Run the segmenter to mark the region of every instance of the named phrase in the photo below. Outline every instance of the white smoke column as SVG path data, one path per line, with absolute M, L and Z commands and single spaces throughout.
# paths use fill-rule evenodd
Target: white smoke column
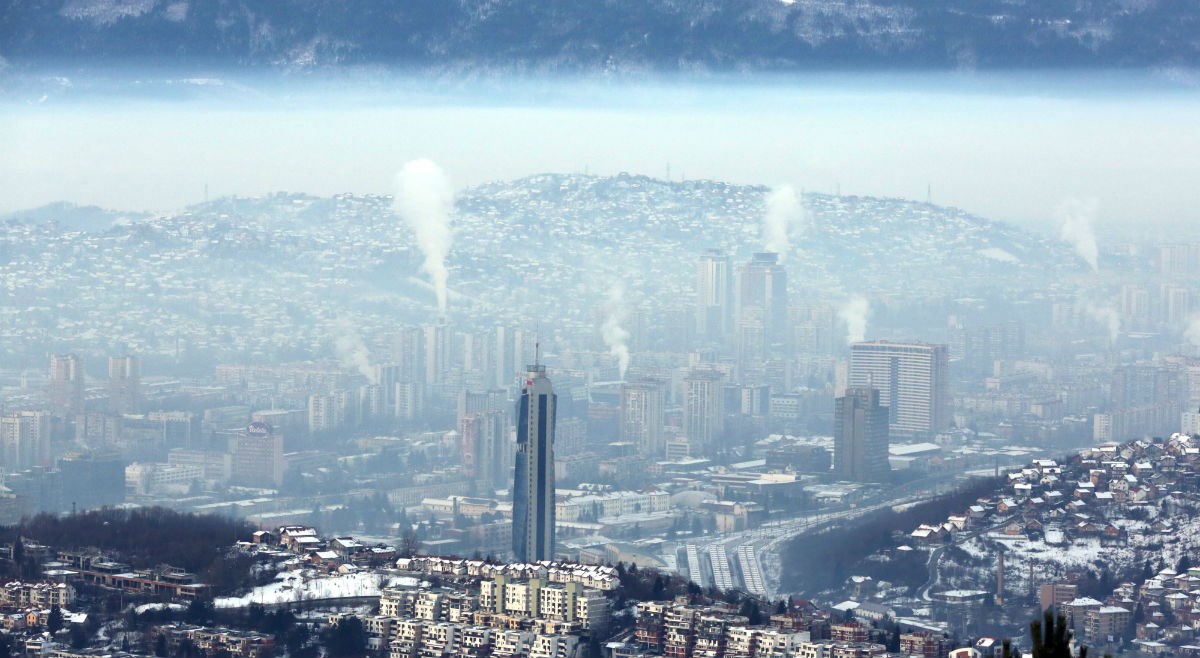
M 1087 316 L 1093 320 L 1106 326 L 1110 345 L 1116 342 L 1119 335 L 1121 322 L 1120 315 L 1115 308 L 1109 305 L 1099 305 L 1089 302 L 1084 304 L 1083 309 Z
M 1189 319 L 1189 324 L 1184 333 L 1184 338 L 1192 345 L 1196 347 L 1200 347 L 1200 313 L 1194 313 Z
M 790 249 L 790 232 L 801 224 L 803 217 L 803 211 L 801 201 L 792 185 L 782 185 L 772 189 L 765 199 L 766 207 L 762 225 L 764 246 L 765 250 L 778 253 L 780 262 L 784 260 Z
M 427 273 L 434 288 L 440 315 L 445 316 L 447 301 L 447 271 L 445 262 L 452 240 L 450 225 L 453 202 L 453 191 L 448 179 L 438 165 L 426 158 L 407 162 L 397 176 L 397 191 L 394 202 L 394 209 L 414 232 L 417 242 L 425 257 L 422 268 Z
M 336 327 L 338 335 L 334 342 L 337 357 L 344 367 L 356 369 L 360 373 L 372 384 L 376 384 L 374 369 L 370 366 L 369 351 L 359 335 L 349 322 L 339 322 Z
M 838 311 L 838 316 L 847 326 L 847 344 L 865 341 L 865 334 L 868 320 L 871 314 L 870 302 L 862 295 L 856 295 L 846 302 Z
M 1054 216 L 1061 225 L 1060 235 L 1062 239 L 1072 245 L 1077 254 L 1088 263 L 1093 271 L 1098 271 L 1098 248 L 1093 226 L 1097 205 L 1094 200 L 1084 201 L 1073 199 L 1068 199 L 1057 205 Z
M 630 360 L 630 351 L 628 345 L 630 334 L 622 325 L 626 318 L 623 286 L 619 283 L 610 288 L 605 306 L 606 316 L 601 328 L 602 337 L 611 354 L 618 359 L 619 379 L 624 382 L 626 373 Z

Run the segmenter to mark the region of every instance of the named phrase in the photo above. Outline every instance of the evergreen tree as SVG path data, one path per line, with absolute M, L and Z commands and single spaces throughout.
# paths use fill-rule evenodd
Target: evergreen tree
M 322 639 L 328 656 L 332 658 L 360 658 L 366 655 L 367 641 L 367 636 L 361 620 L 353 616 L 343 618 L 343 619 L 328 629 Z
M 1068 629 L 1065 615 L 1056 615 L 1048 609 L 1044 614 L 1043 619 L 1031 621 L 1030 630 L 1033 658 L 1074 658 L 1071 649 L 1072 632 Z M 1086 658 L 1087 648 L 1080 646 L 1078 658 Z
M 90 638 L 90 634 L 83 624 L 70 624 L 69 630 L 70 638 L 70 646 L 74 649 L 78 650 L 83 648 L 87 645 Z
M 185 618 L 188 623 L 204 625 L 210 622 L 212 618 L 214 609 L 211 601 L 206 601 L 202 599 L 194 599 L 189 605 L 185 614 Z
M 64 624 L 63 614 L 59 605 L 54 603 L 51 608 L 47 621 L 47 629 L 51 635 L 55 635 L 63 628 Z
M 757 602 L 752 599 L 747 598 L 743 602 L 739 611 L 739 615 L 747 617 L 749 624 L 753 626 L 761 623 L 761 613 Z
M 894 622 L 892 622 L 889 629 L 888 636 L 888 640 L 886 644 L 887 651 L 894 653 L 898 653 L 901 651 L 900 640 L 900 628 L 898 624 Z
M 653 585 L 652 598 L 654 600 L 664 600 L 665 584 L 661 575 L 656 577 Z

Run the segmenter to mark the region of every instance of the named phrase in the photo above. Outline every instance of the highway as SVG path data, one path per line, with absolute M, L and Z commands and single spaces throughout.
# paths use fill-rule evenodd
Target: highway
M 708 536 L 687 542 L 682 545 L 691 579 L 703 587 L 714 586 L 721 589 L 736 588 L 770 599 L 786 594 L 779 591 L 781 574 L 780 549 L 788 541 L 798 536 L 858 518 L 886 508 L 924 502 L 946 493 L 954 479 L 941 478 L 929 489 L 915 492 L 903 498 L 884 501 L 877 500 L 843 509 L 819 512 L 770 521 L 757 528 L 726 534 Z M 693 569 L 693 555 L 697 564 L 698 569 Z M 731 562 L 730 554 L 736 559 Z M 705 556 L 708 564 L 703 564 Z

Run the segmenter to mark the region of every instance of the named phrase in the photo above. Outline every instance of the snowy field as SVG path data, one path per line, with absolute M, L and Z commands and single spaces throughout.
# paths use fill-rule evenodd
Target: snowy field
M 310 570 L 284 572 L 278 574 L 274 582 L 254 589 L 242 596 L 217 598 L 214 602 L 216 608 L 231 608 L 246 607 L 253 603 L 272 605 L 324 599 L 353 598 L 378 596 L 384 587 L 418 587 L 420 582 L 417 578 L 391 576 L 377 572 L 367 571 L 345 574 L 319 574 Z

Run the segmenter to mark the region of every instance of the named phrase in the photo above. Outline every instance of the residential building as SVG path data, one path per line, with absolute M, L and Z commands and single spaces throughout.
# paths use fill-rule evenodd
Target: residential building
M 664 412 L 665 384 L 658 380 L 644 379 L 635 382 L 623 383 L 620 388 L 620 414 L 619 437 L 621 441 L 633 443 L 637 448 L 639 455 L 651 458 L 661 458 L 664 453 Z
M 65 355 L 52 355 L 50 361 L 50 382 L 49 399 L 51 412 L 62 419 L 85 412 L 85 383 L 84 358 L 74 354 Z
M 108 361 L 108 383 L 109 409 L 116 414 L 134 414 L 139 412 L 141 404 L 140 373 L 140 362 L 138 358 L 133 356 L 122 356 L 120 357 L 110 357 Z
M 683 421 L 683 433 L 692 454 L 704 454 L 716 441 L 721 435 L 724 418 L 722 388 L 723 376 L 719 371 L 707 369 L 697 369 L 690 372 L 684 380 Z

